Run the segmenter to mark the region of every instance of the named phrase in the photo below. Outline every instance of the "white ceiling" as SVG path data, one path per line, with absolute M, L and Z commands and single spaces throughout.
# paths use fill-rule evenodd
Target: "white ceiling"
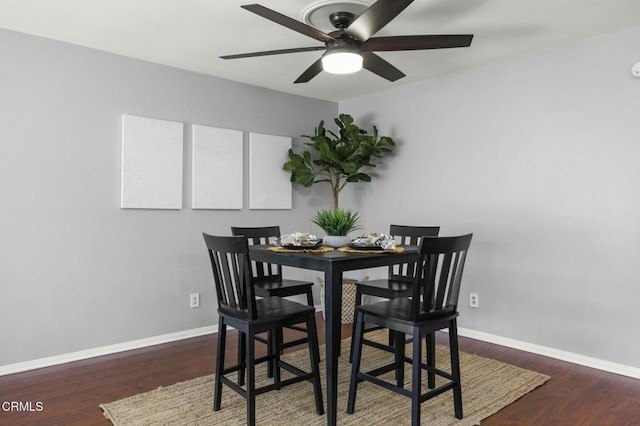
M 220 55 L 320 45 L 317 41 L 239 8 L 253 1 L 209 0 L 0 0 L 0 27 L 241 82 L 314 98 L 339 101 L 504 59 L 566 44 L 640 25 L 640 0 L 416 0 L 380 32 L 378 36 L 426 34 L 475 34 L 470 48 L 378 53 L 407 75 L 393 84 L 365 70 L 352 75 L 340 76 L 321 73 L 308 83 L 294 85 L 293 81 L 321 55 L 322 51 L 232 60 L 219 59 Z M 262 5 L 301 21 L 303 10 L 318 0 L 255 0 Z M 330 32 L 331 26 L 320 29 Z

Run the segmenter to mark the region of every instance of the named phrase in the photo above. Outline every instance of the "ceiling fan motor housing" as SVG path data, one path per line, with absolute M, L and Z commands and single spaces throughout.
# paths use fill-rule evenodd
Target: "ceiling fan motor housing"
M 327 52 L 332 51 L 344 51 L 353 52 L 357 53 L 362 51 L 363 43 L 357 40 L 347 36 L 342 38 L 338 38 L 334 40 L 327 41 L 325 44 L 327 48 Z

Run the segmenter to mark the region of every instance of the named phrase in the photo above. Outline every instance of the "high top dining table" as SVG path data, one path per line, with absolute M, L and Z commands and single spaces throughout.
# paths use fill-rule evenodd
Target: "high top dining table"
M 325 292 L 326 373 L 327 385 L 327 425 L 334 426 L 337 421 L 338 360 L 340 351 L 341 328 L 342 292 L 342 276 L 345 271 L 356 270 L 405 263 L 410 263 L 418 261 L 418 246 L 404 246 L 404 251 L 400 253 L 388 253 L 384 252 L 374 253 L 346 253 L 336 249 L 330 252 L 319 253 L 289 252 L 284 253 L 269 250 L 267 245 L 254 245 L 249 247 L 251 260 L 265 262 L 287 266 L 324 272 Z

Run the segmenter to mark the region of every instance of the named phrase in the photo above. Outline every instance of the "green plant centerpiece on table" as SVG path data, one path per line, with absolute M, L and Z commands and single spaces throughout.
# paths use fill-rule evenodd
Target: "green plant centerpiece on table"
M 360 229 L 358 214 L 339 208 L 339 194 L 349 182 L 370 182 L 372 177 L 363 170 L 376 167 L 372 160 L 381 158 L 392 152 L 395 143 L 389 136 L 379 136 L 377 129 L 374 125 L 371 134 L 357 126 L 349 114 L 341 114 L 333 120 L 338 127 L 338 134 L 324 127 L 324 121 L 320 121 L 312 136 L 306 135 L 301 136 L 312 141 L 304 144 L 311 148 L 299 154 L 290 149 L 288 153 L 288 161 L 283 165 L 283 169 L 291 173 L 290 181 L 310 188 L 313 184 L 325 182 L 330 185 L 333 201 L 333 209 L 319 211 L 312 220 L 330 236 L 345 236 L 352 231 Z
M 330 236 L 345 236 L 351 232 L 361 228 L 359 225 L 359 218 L 358 213 L 352 213 L 351 211 L 339 209 L 335 210 L 329 209 L 318 211 L 311 221 L 322 229 Z

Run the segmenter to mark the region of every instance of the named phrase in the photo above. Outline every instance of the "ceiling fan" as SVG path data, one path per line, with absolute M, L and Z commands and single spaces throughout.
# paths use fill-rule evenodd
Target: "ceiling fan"
M 419 35 L 380 37 L 371 37 L 403 11 L 414 0 L 378 0 L 358 16 L 348 12 L 336 12 L 331 14 L 329 18 L 336 31 L 326 33 L 304 23 L 288 17 L 258 4 L 244 5 L 240 7 L 269 20 L 324 43 L 324 46 L 294 48 L 221 56 L 222 60 L 324 50 L 322 57 L 316 61 L 297 78 L 294 83 L 306 83 L 324 70 L 328 72 L 343 74 L 357 71 L 362 67 L 392 82 L 404 77 L 404 73 L 373 52 L 453 48 L 470 46 L 473 35 Z

